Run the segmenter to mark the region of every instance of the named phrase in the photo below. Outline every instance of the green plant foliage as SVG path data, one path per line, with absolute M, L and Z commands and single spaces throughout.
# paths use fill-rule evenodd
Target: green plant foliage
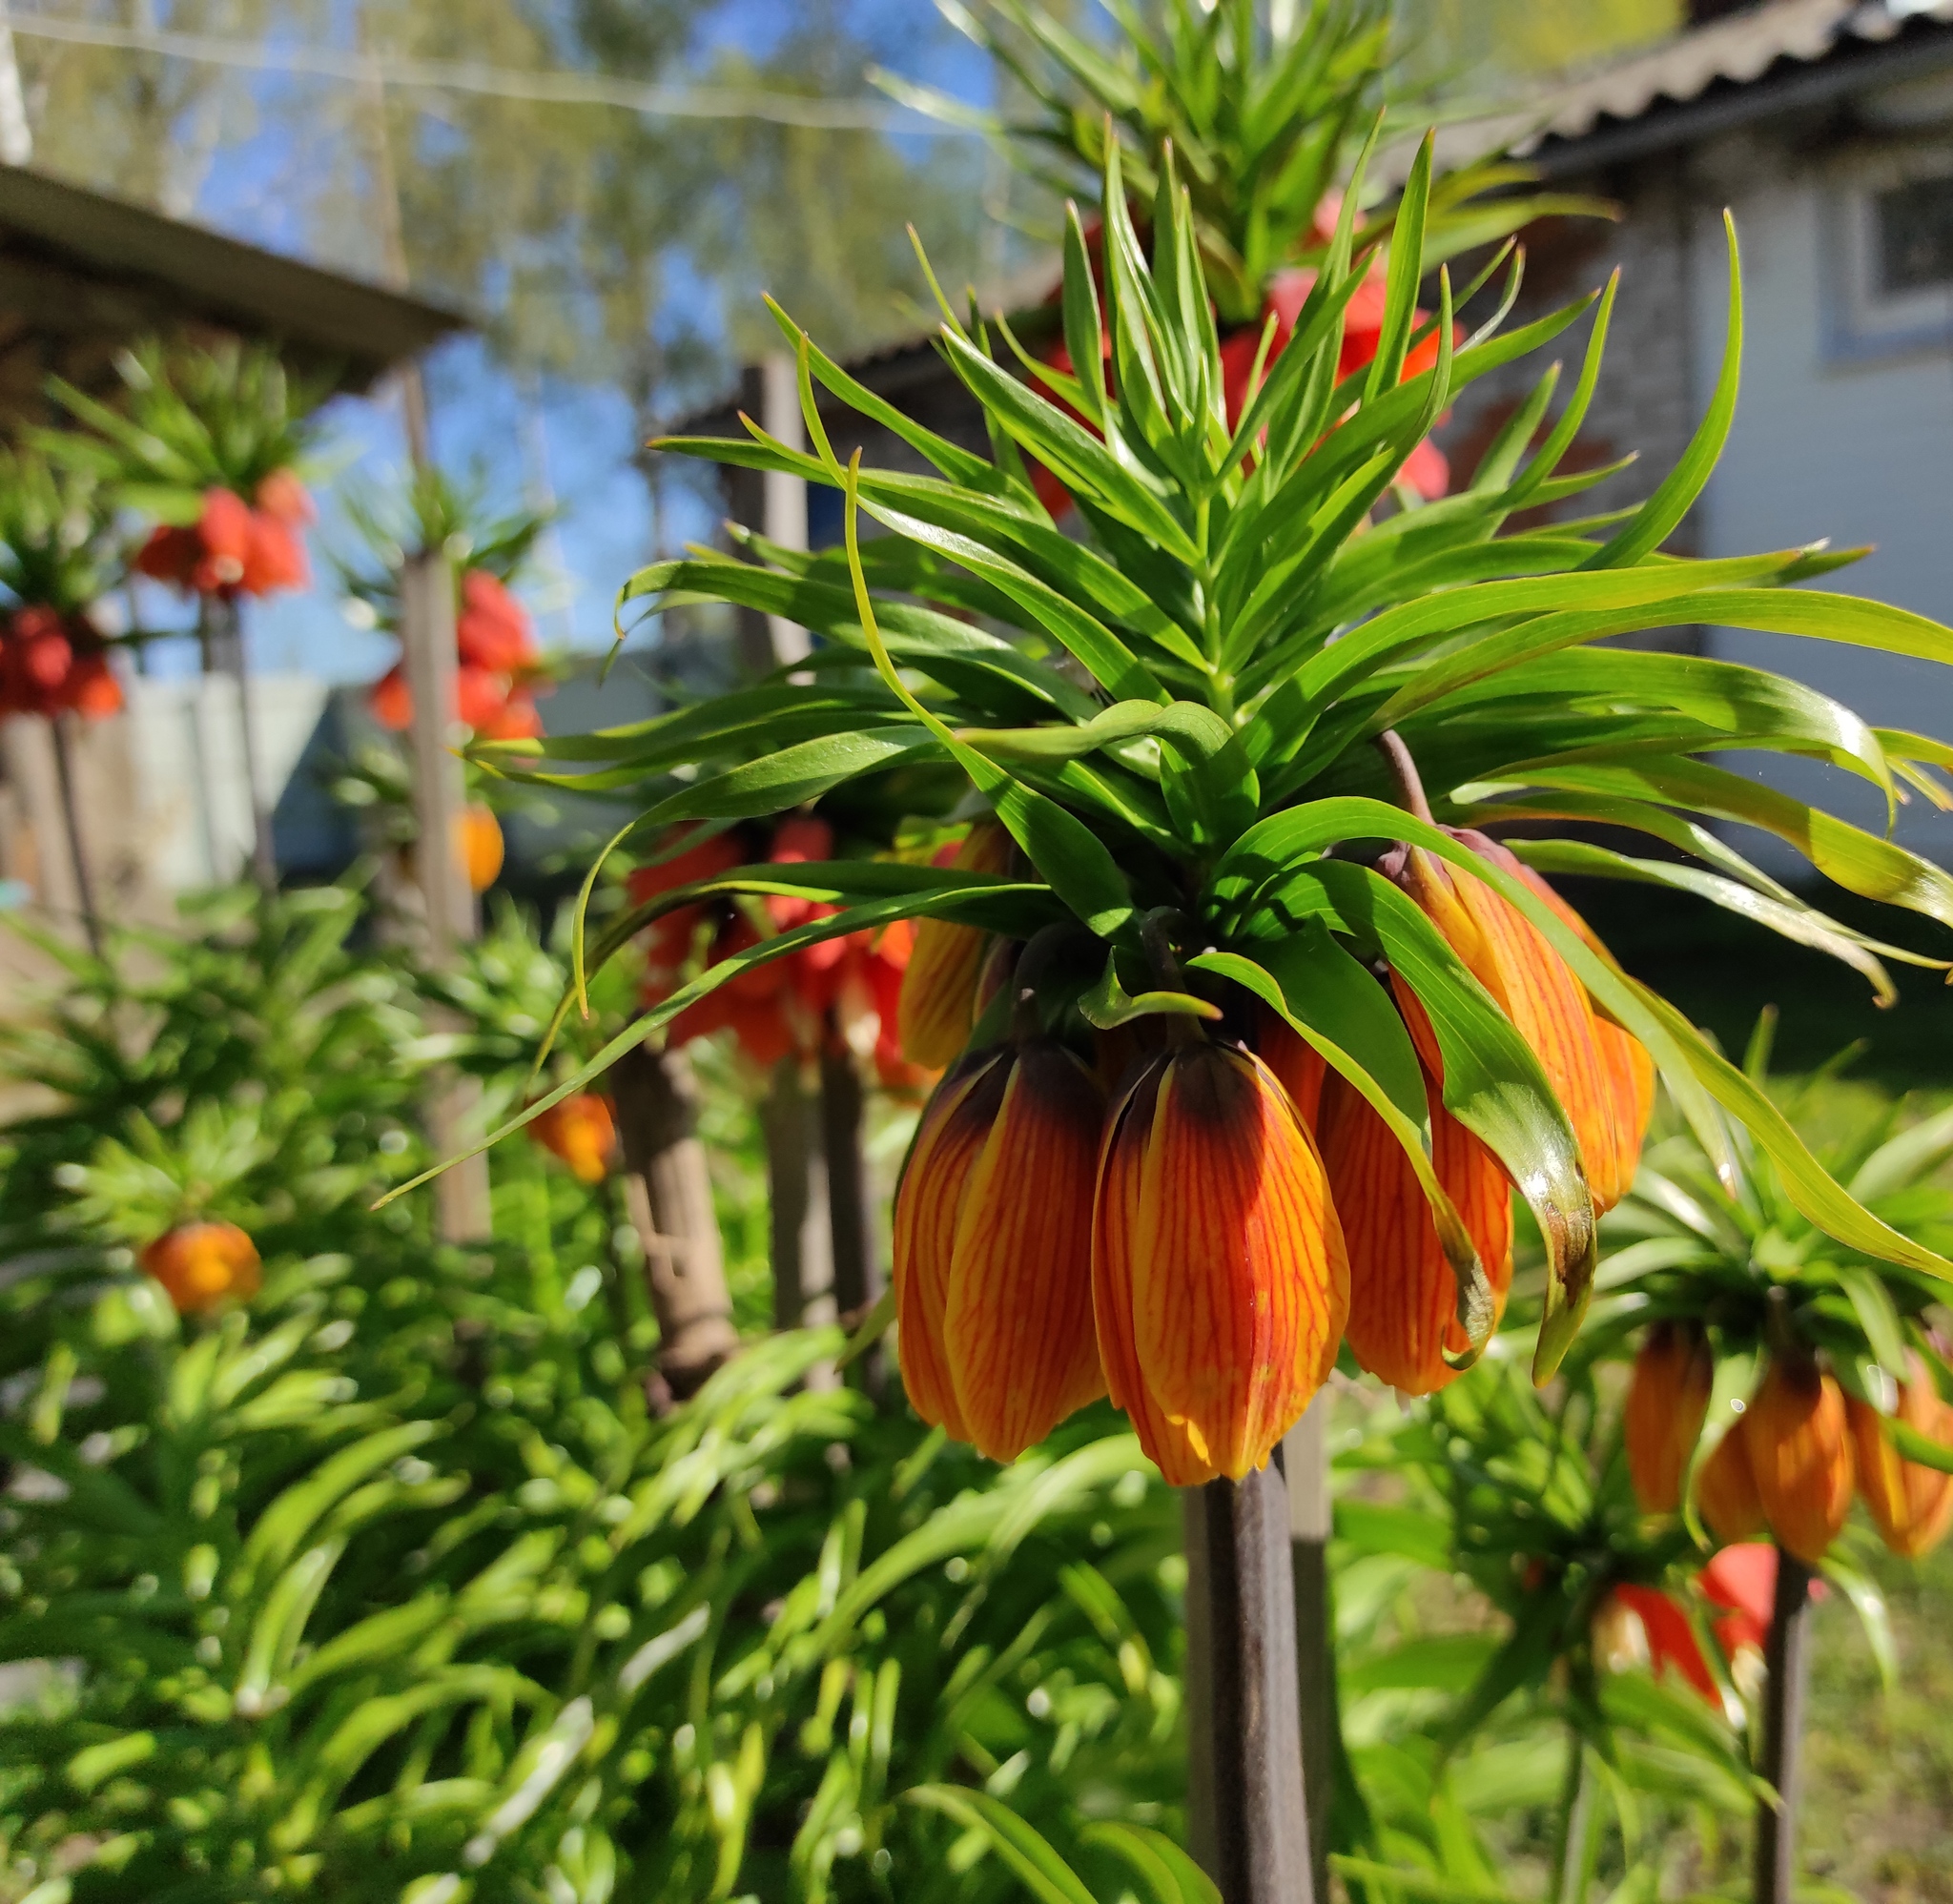
M 388 487 L 376 483 L 340 497 L 341 506 L 360 545 L 335 558 L 335 565 L 350 609 L 360 610 L 368 626 L 399 631 L 401 571 L 408 561 L 426 554 L 443 554 L 454 570 L 457 589 L 463 571 L 479 568 L 507 585 L 521 579 L 550 517 L 535 510 L 497 511 L 489 502 L 484 471 L 461 480 L 437 467 L 427 467 Z
M 265 479 L 283 470 L 305 476 L 317 431 L 311 417 L 332 389 L 328 379 L 294 379 L 272 346 L 225 343 L 207 350 L 148 342 L 117 357 L 117 367 L 127 390 L 120 408 L 109 406 L 56 377 L 49 392 L 93 435 L 48 433 L 42 438 L 51 454 L 97 475 L 115 502 L 167 524 L 186 525 L 198 520 L 207 491 L 222 487 L 251 501 Z
M 43 1665 L 40 1691 L 0 1714 L 0 1821 L 14 1872 L 86 1899 L 258 1897 L 266 1883 L 337 1898 L 881 1897 L 983 1899 L 1010 1894 L 1001 1863 L 939 1813 L 896 1802 L 910 1787 L 954 1777 L 987 1788 L 1068 1848 L 1096 1814 L 1180 1829 L 1178 1517 L 1166 1489 L 1103 1414 L 1004 1473 L 820 1375 L 841 1345 L 832 1329 L 755 1345 L 682 1412 L 653 1422 L 633 1373 L 652 1342 L 616 1209 L 527 1145 L 496 1161 L 496 1242 L 462 1251 L 432 1244 L 423 1198 L 372 1211 L 373 1194 L 424 1157 L 414 1101 L 430 1065 L 459 1061 L 506 1098 L 524 1088 L 535 1034 L 565 973 L 513 914 L 440 981 L 418 985 L 409 960 L 359 946 L 360 898 L 330 889 L 265 903 L 241 894 L 207 903 L 192 935 L 133 934 L 103 963 L 70 953 L 70 983 L 40 1026 L 10 1033 L 10 1071 L 63 1095 L 63 1111 L 10 1126 L 4 1176 L 0 1448 L 9 1484 L 0 1551 L 0 1658 Z M 179 1320 L 127 1246 L 201 1211 L 248 1224 L 265 1259 L 265 1288 L 247 1310 Z M 616 1013 L 617 967 L 592 987 L 598 1012 Z M 429 1034 L 425 1002 L 461 1029 Z
M 1611 820 L 1683 843 L 1712 896 L 1768 893 L 1774 921 L 1875 962 L 1879 953 L 1724 848 L 1703 822 L 1740 817 L 1806 846 L 1816 867 L 1853 891 L 1953 920 L 1946 875 L 1900 849 L 1703 760 L 1732 746 L 1838 759 L 1892 792 L 1895 762 L 1931 759 L 1931 745 L 1872 730 L 1842 706 L 1762 672 L 1592 646 L 1606 637 L 1703 620 L 1949 660 L 1953 632 L 1896 608 L 1800 586 L 1842 559 L 1802 549 L 1703 562 L 1660 553 L 1715 466 L 1736 402 L 1742 307 L 1732 235 L 1732 316 L 1725 364 L 1696 440 L 1645 503 L 1624 515 L 1506 533 L 1516 510 L 1579 494 L 1597 473 L 1559 474 L 1599 377 L 1613 289 L 1508 334 L 1502 304 L 1460 337 L 1444 271 L 1433 320 L 1418 311 L 1434 183 L 1429 141 L 1413 165 L 1383 259 L 1387 303 L 1368 367 L 1340 371 L 1344 311 L 1374 261 L 1355 254 L 1353 194 L 1288 344 L 1233 420 L 1189 194 L 1167 174 L 1154 208 L 1150 262 L 1129 215 L 1121 150 L 1106 152 L 1103 298 L 1076 216 L 1067 249 L 1063 318 L 1077 375 L 1031 363 L 1024 382 L 948 310 L 938 347 L 991 420 L 993 461 L 950 444 L 867 393 L 793 326 L 811 449 L 800 453 L 764 435 L 667 447 L 840 488 L 849 513 L 845 550 L 748 562 L 701 554 L 644 570 L 624 587 L 624 604 L 714 600 L 787 615 L 815 632 L 819 687 L 778 732 L 782 679 L 614 734 L 475 750 L 483 762 L 551 786 L 642 787 L 641 841 L 672 823 L 776 813 L 850 785 L 887 793 L 894 775 L 947 768 L 1010 829 L 1032 872 L 1018 880 L 864 861 L 746 870 L 663 895 L 618 921 L 593 951 L 594 965 L 664 911 L 722 892 L 791 891 L 838 910 L 711 966 L 640 1022 L 650 1030 L 749 967 L 898 916 L 954 917 L 1017 938 L 1069 918 L 1083 988 L 1112 967 L 1129 998 L 1160 988 L 1146 932 L 1161 933 L 1225 1005 L 1258 993 L 1383 1111 L 1415 1164 L 1429 1153 L 1427 1106 L 1355 1007 L 1289 962 L 1312 933 L 1340 954 L 1388 962 L 1430 1013 L 1444 1060 L 1444 1104 L 1505 1163 L 1549 1239 L 1551 1286 L 1536 1371 L 1547 1376 L 1577 1327 L 1593 1272 L 1593 1212 L 1569 1123 L 1532 1054 L 1418 909 L 1368 863 L 1390 841 L 1421 849 L 1492 889 L 1530 918 L 1599 1004 L 1653 1053 L 1682 1113 L 1721 1164 L 1729 1113 L 1771 1157 L 1796 1208 L 1848 1246 L 1943 1279 L 1947 1263 L 1869 1214 L 1825 1173 L 1767 1096 L 1660 1000 L 1628 979 L 1535 892 L 1423 817 L 1374 741 L 1394 731 L 1417 762 L 1437 820 Z M 1587 316 L 1593 323 L 1577 385 L 1549 429 L 1558 372 L 1550 368 L 1467 492 L 1424 506 L 1398 477 L 1453 395 L 1477 376 L 1544 346 Z M 935 475 L 842 467 L 814 399 L 816 385 L 900 435 Z M 1524 849 L 1535 864 L 1644 878 L 1645 868 L 1552 839 Z M 1062 480 L 1087 533 L 1061 533 L 1024 473 L 1027 455 Z M 1461 1315 L 1490 1316 L 1478 1272 L 1461 1269 Z M 1429 1170 L 1420 1173 L 1443 1226 L 1457 1227 Z M 1405 379 L 1415 339 L 1435 358 Z M 860 516 L 890 532 L 863 547 Z
M 364 911 L 359 894 L 340 888 L 297 891 L 270 904 L 241 889 L 190 901 L 183 932 L 119 927 L 99 958 L 14 921 L 61 970 L 61 985 L 40 1007 L 0 1025 L 0 1061 L 11 1082 L 45 1093 L 51 1108 L 9 1123 L 0 1154 L 0 1247 L 17 1251 L 72 1224 L 64 1213 L 84 1166 L 107 1167 L 103 1195 L 127 1218 L 113 1227 L 131 1236 L 137 1215 L 174 1220 L 173 1196 L 183 1211 L 249 1209 L 272 1249 L 338 1244 L 318 1231 L 306 1173 L 326 1171 L 335 1208 L 350 1208 L 351 1184 L 378 1191 L 423 1153 L 413 1107 L 421 1025 L 407 973 L 352 943 Z
M 1205 279 L 1223 323 L 1259 319 L 1266 282 L 1278 269 L 1326 255 L 1338 194 L 1374 126 L 1387 143 L 1422 130 L 1434 112 L 1430 92 L 1408 88 L 1389 51 L 1401 26 L 1392 0 L 1338 0 L 1338 5 L 1264 6 L 1245 0 L 1205 6 L 1195 0 L 1106 0 L 1117 32 L 1107 39 L 1079 31 L 1035 0 L 937 0 L 938 10 L 1016 82 L 1026 110 L 990 113 L 882 72 L 872 76 L 897 100 L 982 132 L 1060 200 L 1097 186 L 1110 139 L 1120 145 L 1123 178 L 1137 204 L 1154 205 L 1174 160 L 1188 193 Z M 1485 194 L 1532 177 L 1525 167 L 1491 160 L 1447 176 L 1426 205 L 1426 265 L 1505 236 L 1543 215 L 1604 211 L 1596 201 L 1558 194 L 1486 198 Z M 1388 214 L 1365 232 L 1365 244 L 1382 240 L 1391 222 Z
M 663 1424 L 604 1384 L 583 1313 L 566 1304 L 546 1320 L 512 1299 L 504 1262 L 419 1250 L 413 1262 L 338 1257 L 278 1261 L 254 1312 L 182 1332 L 149 1284 L 96 1259 L 17 1278 L 8 1296 L 38 1325 L 10 1330 L 10 1387 L 24 1399 L 0 1433 L 15 1473 L 4 1654 L 80 1663 L 41 1703 L 0 1728 L 13 1850 L 47 1875 L 90 1841 L 73 1897 L 256 1897 L 265 1876 L 332 1898 L 391 1897 L 418 1879 L 443 1895 L 690 1897 L 990 1896 L 996 1889 L 958 1834 L 895 1798 L 947 1773 L 976 1778 L 1050 1829 L 1073 1832 L 1081 1808 L 1177 1823 L 1175 1528 L 1172 1504 L 1128 1439 L 1090 1427 L 994 1480 L 973 1456 L 875 1413 L 855 1390 L 793 1385 L 840 1345 L 835 1331 L 779 1338 L 743 1357 Z
M 1550 1820 L 1567 1810 L 1569 1773 L 1599 1759 L 1602 1802 L 1592 1829 L 1610 1828 L 1616 1878 L 1634 1862 L 1647 1813 L 1741 1812 L 1752 1798 L 1745 1740 L 1717 1710 L 1675 1680 L 1612 1669 L 1595 1635 L 1611 1591 L 1620 1584 L 1666 1590 L 1705 1633 L 1704 1608 L 1688 1586 L 1703 1556 L 1676 1523 L 1644 1520 L 1629 1486 L 1617 1415 L 1583 1338 L 1551 1404 L 1532 1388 L 1513 1355 L 1503 1353 L 1395 1423 L 1388 1409 L 1338 1464 L 1352 1481 L 1336 1508 L 1338 1669 L 1343 1724 L 1364 1815 L 1347 1832 L 1350 1852 L 1481 1891 L 1508 1888 L 1488 1831 L 1511 1843 L 1513 1823 L 1530 1810 Z M 1481 1614 L 1448 1630 L 1418 1618 L 1411 1589 L 1436 1572 L 1468 1583 Z
M 33 449 L 0 447 L 0 589 L 11 605 L 44 604 L 65 614 L 83 612 L 99 601 L 119 579 L 113 549 L 111 513 L 100 484 L 89 471 L 69 468 Z

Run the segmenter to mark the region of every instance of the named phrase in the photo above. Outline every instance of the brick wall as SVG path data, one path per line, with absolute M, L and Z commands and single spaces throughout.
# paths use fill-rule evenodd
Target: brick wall
M 1528 251 L 1525 287 L 1506 329 L 1532 320 L 1600 286 L 1616 266 L 1622 272 L 1598 388 L 1564 470 L 1598 466 L 1637 451 L 1637 463 L 1555 511 L 1563 517 L 1625 506 L 1643 501 L 1675 464 L 1695 427 L 1702 396 L 1689 359 L 1691 334 L 1687 200 L 1679 170 L 1661 159 L 1630 174 L 1568 183 L 1620 206 L 1620 222 L 1553 218 L 1521 235 Z M 1468 482 L 1483 452 L 1555 356 L 1564 364 L 1552 416 L 1556 416 L 1577 379 L 1592 322 L 1585 317 L 1551 345 L 1477 381 L 1461 396 L 1438 439 L 1453 462 L 1454 487 Z M 1690 549 L 1690 525 L 1685 523 L 1671 546 Z M 1476 309 L 1488 306 L 1493 294 L 1489 287 Z

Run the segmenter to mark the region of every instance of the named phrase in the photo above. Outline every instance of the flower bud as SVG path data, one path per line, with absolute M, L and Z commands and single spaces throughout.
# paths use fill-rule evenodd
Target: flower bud
M 460 852 L 471 891 L 480 894 L 492 886 L 504 862 L 504 839 L 497 817 L 487 806 L 470 802 L 455 819 Z
M 1429 1394 L 1455 1379 L 1444 1352 L 1463 1353 L 1470 1343 L 1457 1319 L 1458 1282 L 1423 1191 L 1400 1142 L 1362 1095 L 1339 1075 L 1324 1085 L 1318 1133 L 1333 1204 L 1343 1229 L 1349 1262 L 1350 1300 L 1345 1335 L 1359 1365 L 1407 1394 Z M 1434 1174 L 1457 1211 L 1501 1308 L 1511 1278 L 1512 1218 L 1509 1177 L 1492 1154 L 1447 1111 L 1427 1078 Z
M 1748 1541 L 1766 1530 L 1768 1525 L 1738 1419 L 1696 1469 L 1695 1480 L 1696 1505 L 1702 1521 L 1719 1541 L 1731 1544 Z
M 614 1118 L 606 1099 L 595 1093 L 580 1093 L 563 1100 L 532 1120 L 529 1129 L 534 1139 L 567 1164 L 580 1182 L 597 1184 L 606 1176 L 616 1137 Z
M 1147 1065 L 1117 1108 L 1101 1162 L 1093 1244 L 1093 1284 L 1099 1341 L 1112 1400 L 1130 1416 L 1142 1445 L 1172 1484 L 1188 1485 L 1260 1468 L 1332 1368 L 1349 1302 L 1347 1259 L 1319 1155 L 1288 1095 L 1261 1059 L 1200 1036 L 1175 1045 Z
M 1646 1513 L 1671 1514 L 1679 1510 L 1684 1479 L 1707 1413 L 1716 1370 L 1704 1332 L 1695 1323 L 1661 1321 L 1651 1325 L 1637 1354 L 1624 1409 L 1623 1428 L 1630 1476 L 1637 1501 Z
M 180 1314 L 207 1312 L 230 1297 L 244 1301 L 257 1294 L 261 1282 L 260 1259 L 255 1244 L 245 1232 L 230 1222 L 200 1220 L 177 1225 L 148 1245 L 140 1255 L 141 1267 L 160 1283 Z
M 982 1054 L 946 1077 L 928 1109 L 897 1193 L 894 1221 L 894 1276 L 904 1383 L 918 1414 L 998 1461 L 1012 1461 L 1104 1389 L 1091 1314 L 1091 1198 L 1103 1121 L 1103 1099 L 1088 1069 L 1059 1044 L 1036 1040 Z
M 1777 1544 L 1808 1566 L 1817 1566 L 1848 1516 L 1854 1480 L 1852 1446 L 1841 1389 L 1810 1360 L 1775 1357 L 1740 1424 L 1759 1502 Z
M 1919 1558 L 1940 1543 L 1953 1524 L 1953 1475 L 1903 1458 L 1895 1448 L 1878 1411 L 1852 1398 L 1847 1399 L 1859 1492 L 1888 1548 L 1905 1558 Z M 1940 1397 L 1922 1360 L 1914 1354 L 1911 1380 L 1899 1384 L 1898 1421 L 1943 1446 L 1953 1447 L 1953 1410 Z
M 899 999 L 898 1025 L 902 1052 L 912 1062 L 935 1071 L 952 1063 L 967 1042 L 976 1013 L 979 974 L 988 935 L 976 928 L 935 919 L 919 920 Z M 957 870 L 1000 873 L 1008 869 L 1013 851 L 1012 835 L 996 821 L 974 825 L 951 862 Z

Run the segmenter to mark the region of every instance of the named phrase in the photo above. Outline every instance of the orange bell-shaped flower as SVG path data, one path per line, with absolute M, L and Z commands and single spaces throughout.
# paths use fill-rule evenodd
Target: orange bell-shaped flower
M 616 1140 L 616 1128 L 610 1106 L 603 1096 L 593 1093 L 580 1093 L 563 1100 L 533 1119 L 529 1127 L 532 1137 L 568 1165 L 580 1182 L 595 1185 L 606 1177 Z
M 1746 1542 L 1766 1531 L 1769 1525 L 1758 1488 L 1740 1420 L 1733 1424 L 1695 1472 L 1695 1504 L 1705 1525 L 1724 1544 Z
M 976 1055 L 944 1081 L 930 1104 L 896 1195 L 894 1270 L 904 1384 L 918 1414 L 998 1461 L 1012 1461 L 1104 1389 L 1093 1327 L 1091 1280 L 1092 1192 L 1103 1122 L 1103 1098 L 1089 1070 L 1060 1045 L 1038 1039 Z
M 1614 1172 L 1623 1193 L 1632 1185 L 1654 1106 L 1656 1074 L 1653 1058 L 1637 1038 L 1608 1017 L 1590 993 L 1594 1033 L 1603 1059 L 1613 1109 L 1616 1151 Z M 1610 966 L 1616 965 L 1611 953 L 1576 911 L 1542 876 L 1501 847 L 1499 861 L 1534 892 Z
M 1858 1490 L 1888 1548 L 1902 1557 L 1919 1558 L 1940 1543 L 1953 1525 L 1953 1475 L 1901 1457 L 1894 1446 L 1878 1411 L 1847 1396 L 1846 1407 L 1851 1428 Z M 1897 1420 L 1945 1447 L 1953 1447 L 1953 1410 L 1940 1397 L 1922 1362 L 1915 1353 L 1910 1381 L 1900 1383 Z
M 470 803 L 456 816 L 455 827 L 459 851 L 471 891 L 479 895 L 492 886 L 503 868 L 505 850 L 504 834 L 494 811 L 482 803 Z
M 1680 1507 L 1684 1479 L 1709 1407 L 1716 1367 L 1704 1331 L 1694 1323 L 1663 1321 L 1651 1324 L 1637 1355 L 1624 1408 L 1623 1430 L 1631 1482 L 1640 1506 L 1649 1513 L 1672 1514 Z
M 1777 1544 L 1808 1566 L 1817 1566 L 1848 1516 L 1855 1477 L 1851 1439 L 1842 1393 L 1836 1380 L 1806 1357 L 1775 1357 L 1743 1417 L 1741 1429 L 1759 1502 Z
M 1100 1349 L 1112 1400 L 1129 1415 L 1146 1451 L 1173 1485 L 1190 1485 L 1260 1468 L 1332 1368 L 1349 1304 L 1348 1265 L 1319 1155 L 1290 1098 L 1264 1063 L 1248 1053 L 1181 1032 L 1177 1042 L 1146 1067 L 1117 1107 L 1101 1162 L 1093 1246 L 1093 1282 Z
M 1640 1136 L 1617 1130 L 1617 1092 L 1585 987 L 1530 920 L 1482 881 L 1418 849 L 1407 853 L 1403 883 L 1466 966 L 1491 994 L 1538 1058 L 1577 1138 L 1596 1213 L 1612 1207 L 1627 1189 Z M 1474 853 L 1516 875 L 1521 869 L 1506 850 L 1480 833 L 1453 832 Z
M 933 919 L 918 921 L 900 993 L 897 1015 L 901 1052 L 911 1062 L 938 1071 L 952 1063 L 968 1040 L 976 1013 L 979 979 L 988 935 L 976 928 Z M 995 821 L 974 825 L 951 862 L 957 870 L 1000 873 L 1009 868 L 1014 843 L 1008 831 Z
M 1445 1361 L 1444 1352 L 1463 1353 L 1470 1343 L 1457 1318 L 1457 1282 L 1428 1203 L 1401 1144 L 1361 1094 L 1339 1075 L 1325 1083 L 1317 1131 L 1333 1202 L 1348 1251 L 1350 1298 L 1345 1335 L 1359 1365 L 1407 1394 L 1427 1395 L 1449 1383 L 1458 1372 Z M 1426 1078 L 1434 1172 L 1472 1241 L 1501 1310 L 1512 1277 L 1512 1221 L 1510 1178 L 1491 1152 L 1443 1108 L 1439 1093 Z
M 252 1239 L 238 1226 L 225 1221 L 198 1220 L 176 1225 L 143 1249 L 140 1265 L 161 1284 L 179 1313 L 205 1313 L 228 1299 L 250 1300 L 261 1285 L 261 1261 Z

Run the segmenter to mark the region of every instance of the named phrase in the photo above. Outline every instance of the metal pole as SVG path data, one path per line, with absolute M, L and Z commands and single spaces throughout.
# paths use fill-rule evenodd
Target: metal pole
M 1238 1484 L 1221 1480 L 1182 1494 L 1187 1568 L 1190 1849 L 1218 1885 L 1224 1904 L 1316 1904 L 1303 1779 L 1289 1512 L 1284 1477 L 1274 1464 Z
M 1302 1760 L 1313 1888 L 1318 1899 L 1328 1896 L 1328 1847 L 1335 1792 L 1337 1750 L 1332 1617 L 1326 1552 L 1333 1528 L 1327 1445 L 1328 1389 L 1324 1388 L 1283 1442 L 1283 1465 L 1288 1499 L 1294 1600 Z
M 1796 1831 L 1801 1788 L 1804 1712 L 1808 1686 L 1812 1569 L 1779 1546 L 1772 1624 L 1765 1649 L 1766 1680 L 1762 1715 L 1760 1772 L 1775 1795 L 1759 1799 L 1757 1813 L 1753 1894 L 1756 1904 L 1792 1904 L 1795 1890 Z

